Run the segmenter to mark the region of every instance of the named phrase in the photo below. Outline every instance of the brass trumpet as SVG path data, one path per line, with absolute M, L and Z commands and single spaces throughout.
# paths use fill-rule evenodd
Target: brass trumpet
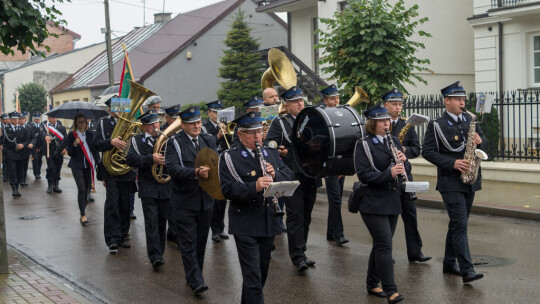
M 232 135 L 234 134 L 234 131 L 237 125 L 235 122 L 229 122 L 226 126 L 226 128 L 227 134 Z

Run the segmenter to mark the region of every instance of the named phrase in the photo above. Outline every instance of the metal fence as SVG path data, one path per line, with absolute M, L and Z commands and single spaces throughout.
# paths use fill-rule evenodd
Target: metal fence
M 491 0 L 491 8 L 498 8 L 509 7 L 525 3 L 529 2 L 533 2 L 537 0 L 531 1 L 533 0 Z
M 494 95 L 491 114 L 477 115 L 481 127 L 488 139 L 488 153 L 491 159 L 501 160 L 532 161 L 540 162 L 540 89 L 538 90 L 530 90 L 508 91 L 502 94 L 496 93 L 486 93 Z M 441 94 L 429 95 L 410 96 L 404 107 L 405 115 L 409 116 L 413 113 L 425 115 L 433 119 L 440 116 L 444 110 L 444 104 Z M 416 129 L 422 144 L 426 125 Z M 466 105 L 476 104 L 476 93 L 471 93 Z

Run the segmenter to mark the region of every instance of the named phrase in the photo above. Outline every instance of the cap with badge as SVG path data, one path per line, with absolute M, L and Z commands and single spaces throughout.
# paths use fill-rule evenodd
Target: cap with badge
M 26 112 L 21 112 L 20 114 L 20 118 L 26 118 L 28 115 L 28 113 Z
M 304 97 L 303 94 L 302 90 L 298 87 L 294 86 L 292 87 L 284 93 L 281 96 L 284 101 L 290 101 L 299 99 Z
M 154 123 L 159 121 L 159 117 L 156 111 L 149 109 L 141 115 L 140 119 L 141 123 L 146 124 L 154 124 Z
M 170 117 L 174 118 L 178 117 L 178 115 L 180 111 L 180 106 L 179 104 L 177 105 L 171 106 L 167 108 L 164 110 L 166 115 L 168 115 Z
M 12 118 L 18 118 L 16 119 L 20 118 L 20 113 L 16 111 L 12 111 L 14 112 L 9 113 L 9 117 Z
M 256 111 L 252 112 L 250 112 L 243 115 L 233 121 L 233 122 L 237 124 L 237 126 L 238 130 L 243 131 L 259 129 L 263 128 L 262 127 L 262 122 L 261 113 Z
M 182 122 L 187 122 L 187 123 L 200 121 L 201 120 L 200 111 L 200 107 L 198 106 L 193 106 L 188 108 L 181 112 L 180 113 L 179 115 L 182 120 Z
M 386 102 L 399 101 L 403 102 L 404 100 L 404 94 L 400 92 L 397 88 L 394 88 L 382 96 L 383 101 Z
M 7 113 L 3 113 L 0 117 L 0 119 L 5 120 L 5 119 L 9 119 L 10 118 L 8 114 Z
M 458 81 L 440 90 L 443 96 L 444 97 L 467 97 L 466 92 L 459 81 Z
M 257 96 L 253 96 L 252 98 L 243 104 L 246 109 L 250 109 L 262 107 L 264 106 L 264 101 L 260 98 Z
M 320 91 L 322 95 L 326 98 L 327 97 L 340 96 L 339 91 L 336 85 L 334 83 L 326 88 Z
M 212 110 L 216 111 L 223 108 L 223 103 L 220 99 L 207 103 L 206 104 L 208 108 L 208 110 Z
M 390 117 L 383 103 L 380 103 L 375 105 L 363 112 L 363 115 L 368 119 L 376 119 L 374 120 L 383 119 L 390 119 Z
M 33 119 L 40 119 L 41 117 L 41 113 L 34 113 L 32 116 Z

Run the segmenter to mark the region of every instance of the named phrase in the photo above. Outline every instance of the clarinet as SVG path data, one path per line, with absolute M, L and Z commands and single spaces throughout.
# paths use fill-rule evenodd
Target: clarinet
M 262 171 L 264 176 L 272 178 L 270 174 L 266 172 L 266 161 L 263 154 L 262 149 L 259 143 L 257 141 L 256 144 L 256 149 L 259 159 Z M 278 199 L 274 196 L 273 195 L 272 202 L 276 212 L 276 216 L 283 216 L 284 214 L 278 203 Z
M 393 141 L 390 130 L 386 130 L 386 139 L 388 142 L 393 155 L 394 163 L 397 165 L 403 165 L 403 163 L 397 154 L 398 150 Z M 406 171 L 405 173 L 401 174 L 400 175 L 403 181 L 402 184 L 403 189 L 405 189 L 405 184 L 409 181 L 408 178 Z M 410 196 L 411 199 L 416 199 L 416 197 L 415 193 L 409 192 L 408 192 Z

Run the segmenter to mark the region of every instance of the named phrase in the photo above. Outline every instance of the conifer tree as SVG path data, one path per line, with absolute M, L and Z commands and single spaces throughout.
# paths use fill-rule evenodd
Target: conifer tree
M 260 81 L 263 71 L 264 66 L 259 61 L 261 57 L 259 53 L 252 53 L 259 48 L 258 39 L 251 37 L 251 29 L 245 19 L 245 11 L 239 10 L 235 15 L 234 20 L 224 42 L 228 48 L 224 51 L 224 55 L 221 59 L 221 66 L 219 69 L 219 76 L 224 79 L 217 93 L 219 99 L 224 102 L 225 107 L 234 106 L 239 107 L 252 96 L 261 94 Z

